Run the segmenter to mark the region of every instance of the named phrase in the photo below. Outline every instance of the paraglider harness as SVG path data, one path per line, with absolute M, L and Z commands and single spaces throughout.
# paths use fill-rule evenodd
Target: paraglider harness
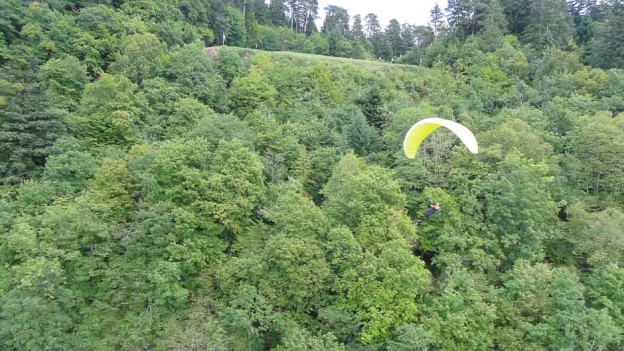
M 429 205 L 429 207 L 422 213 L 426 216 L 428 216 L 435 215 L 440 209 L 441 208 L 439 202 L 437 202 Z

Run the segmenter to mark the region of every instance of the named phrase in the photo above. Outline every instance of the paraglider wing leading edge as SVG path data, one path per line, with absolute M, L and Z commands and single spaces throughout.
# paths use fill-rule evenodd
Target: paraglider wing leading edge
M 478 153 L 478 146 L 476 138 L 470 130 L 459 123 L 441 118 L 428 118 L 420 121 L 413 125 L 407 133 L 405 137 L 403 147 L 406 157 L 413 159 L 417 154 L 419 147 L 423 140 L 440 127 L 444 127 L 450 130 L 461 140 L 471 153 L 475 154 Z

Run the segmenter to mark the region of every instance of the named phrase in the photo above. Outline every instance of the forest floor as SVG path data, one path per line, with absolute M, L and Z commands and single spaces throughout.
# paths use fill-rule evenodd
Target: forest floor
M 286 59 L 296 63 L 298 62 L 306 65 L 319 63 L 332 64 L 348 64 L 357 66 L 361 68 L 386 70 L 390 68 L 399 68 L 418 69 L 418 65 L 396 64 L 378 60 L 366 60 L 320 55 L 302 53 L 286 51 L 269 51 L 256 49 L 227 46 L 214 46 L 205 48 L 206 53 L 211 57 L 215 57 L 220 50 L 231 50 L 239 52 L 243 58 L 245 53 L 249 54 L 264 53 L 277 59 Z

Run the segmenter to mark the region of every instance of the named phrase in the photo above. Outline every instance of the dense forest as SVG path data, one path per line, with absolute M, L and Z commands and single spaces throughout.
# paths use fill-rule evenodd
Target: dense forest
M 426 27 L 391 21 L 384 30 L 374 14 L 352 17 L 337 5 L 319 10 L 317 0 L 151 0 L 46 1 L 0 0 L 0 350 L 309 350 L 322 351 L 493 350 L 624 350 L 624 0 L 450 0 L 446 9 L 436 6 Z M 470 154 L 449 131 L 438 130 L 424 143 L 415 161 L 402 153 L 402 138 L 413 123 L 432 115 L 458 121 L 476 132 L 480 154 Z M 436 200 L 443 207 L 436 215 L 424 218 L 421 211 Z M 320 29 L 315 24 L 321 10 L 327 13 Z

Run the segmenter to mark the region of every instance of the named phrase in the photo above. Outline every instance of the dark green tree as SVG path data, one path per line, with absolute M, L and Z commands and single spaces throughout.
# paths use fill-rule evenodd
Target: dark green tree
M 246 76 L 233 79 L 232 86 L 230 92 L 234 110 L 242 117 L 264 104 L 271 106 L 275 104 L 275 97 L 277 92 L 268 79 L 257 66 L 252 66 Z
M 116 76 L 104 74 L 99 80 L 86 86 L 78 111 L 78 115 L 71 119 L 70 130 L 75 136 L 89 140 L 95 147 L 109 145 L 129 146 L 137 139 L 137 127 L 140 122 L 140 109 L 145 100 L 135 94 L 137 86 L 124 76 Z
M 369 39 L 373 37 L 373 36 L 381 31 L 381 26 L 379 22 L 378 17 L 375 13 L 370 13 L 366 15 L 365 20 L 365 34 Z
M 54 142 L 65 133 L 64 118 L 62 111 L 51 108 L 45 95 L 45 86 L 37 81 L 38 68 L 41 63 L 33 55 L 29 48 L 21 45 L 13 45 L 11 49 L 12 61 L 0 69 L 0 94 L 3 98 L 4 103 L 0 104 L 0 152 L 3 156 L 0 160 L 0 172 L 1 184 L 20 182 L 24 178 L 37 174 L 45 164 L 45 160 Z
M 165 51 L 166 45 L 160 42 L 158 38 L 152 34 L 134 34 L 127 37 L 119 55 L 116 61 L 111 68 L 113 72 L 118 72 L 123 74 L 135 83 L 140 84 L 144 79 L 153 77 Z
M 434 36 L 437 37 L 442 34 L 444 23 L 444 14 L 438 3 L 436 3 L 434 7 L 431 9 L 430 14 L 430 23 L 434 33 Z
M 489 230 L 498 243 L 495 253 L 503 263 L 512 263 L 520 258 L 535 261 L 544 258 L 544 242 L 550 238 L 554 229 L 557 208 L 548 191 L 553 179 L 547 175 L 547 166 L 542 163 L 533 163 L 522 156 L 517 152 L 511 152 L 499 165 L 499 171 L 488 181 L 486 199 L 485 221 L 489 224 Z
M 441 283 L 441 289 L 438 295 L 425 302 L 427 311 L 423 320 L 424 327 L 431 335 L 429 339 L 433 345 L 441 349 L 450 350 L 480 350 L 486 348 L 490 348 L 494 345 L 496 308 L 493 303 L 496 297 L 493 289 L 484 283 L 483 277 L 459 269 L 448 273 Z
M 77 107 L 84 88 L 88 81 L 85 67 L 75 57 L 68 56 L 61 59 L 53 59 L 47 62 L 41 68 L 38 75 L 39 79 L 46 88 L 45 94 L 50 104 L 58 108 L 74 111 Z
M 332 31 L 337 31 L 340 35 L 345 36 L 350 33 L 350 18 L 348 13 L 346 9 L 338 6 L 330 5 L 324 8 L 326 13 L 325 18 L 322 29 L 322 33 L 329 33 Z
M 522 36 L 525 42 L 530 44 L 537 48 L 541 49 L 550 47 L 559 48 L 565 48 L 569 43 L 573 36 L 573 20 L 568 10 L 565 0 L 531 0 L 529 3 L 529 8 L 526 26 Z
M 618 131 L 624 122 L 624 114 L 614 118 L 607 115 L 600 115 L 590 119 L 583 119 L 581 123 L 573 133 L 574 147 L 570 167 L 578 163 L 579 169 L 568 177 L 574 181 L 577 189 L 590 193 L 602 193 L 609 194 L 615 198 L 621 198 L 623 190 L 621 186 L 622 173 L 619 157 L 623 146 L 622 135 Z
M 406 48 L 406 44 L 402 35 L 402 29 L 400 23 L 395 19 L 391 19 L 386 29 L 386 37 L 389 43 L 391 51 L 392 56 L 398 56 L 404 52 Z
M 509 28 L 512 34 L 518 36 L 522 34 L 526 29 L 530 14 L 530 0 L 501 0 L 501 5 L 503 6 L 504 12 L 506 16 L 509 23 Z
M 286 0 L 274 0 L 276 1 L 271 1 L 268 7 L 269 8 L 270 16 L 271 23 L 275 26 L 288 26 L 288 19 L 286 15 L 287 8 L 286 5 Z
M 594 40 L 589 45 L 589 53 L 587 58 L 587 62 L 594 66 L 605 68 L 624 68 L 624 59 L 622 43 L 624 36 L 624 31 L 622 27 L 624 23 L 624 2 L 617 0 L 605 1 L 605 20 L 596 23 L 596 30 Z
M 233 51 L 228 51 L 224 50 L 219 52 L 219 55 L 216 60 L 217 70 L 228 86 L 230 85 L 234 78 L 241 76 L 243 73 L 243 62 L 239 54 Z
M 223 80 L 215 71 L 214 64 L 206 54 L 201 46 L 194 44 L 189 44 L 170 52 L 167 56 L 162 75 L 170 81 L 174 83 L 182 94 L 187 94 L 201 101 L 217 111 L 222 111 L 226 109 L 227 103 L 225 92 L 225 84 Z
M 353 23 L 351 33 L 353 37 L 357 40 L 364 40 L 365 36 L 364 32 L 364 28 L 362 22 L 361 16 L 358 14 L 353 17 Z

